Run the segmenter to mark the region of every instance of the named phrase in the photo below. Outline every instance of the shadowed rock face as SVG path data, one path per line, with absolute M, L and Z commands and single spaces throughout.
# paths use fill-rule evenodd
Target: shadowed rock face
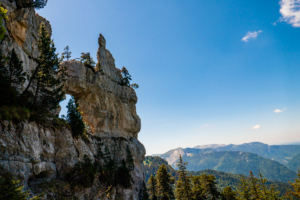
M 100 34 L 99 40 L 98 63 L 101 63 L 101 70 L 94 72 L 91 69 L 87 68 L 81 63 L 74 60 L 64 62 L 62 66 L 67 68 L 68 78 L 64 88 L 67 94 L 73 95 L 81 107 L 78 109 L 81 111 L 84 121 L 90 124 L 93 133 L 98 136 L 108 136 L 129 138 L 133 137 L 137 138 L 137 135 L 141 128 L 141 121 L 136 112 L 137 97 L 134 89 L 126 86 L 121 86 L 121 75 L 120 70 L 115 67 L 114 59 L 107 49 L 105 49 L 105 38 Z
M 132 154 L 134 162 L 134 168 L 131 172 L 132 180 L 132 187 L 126 189 L 118 186 L 112 189 L 110 199 L 123 198 L 124 200 L 131 199 L 137 199 L 144 177 L 143 161 L 145 154 L 145 147 L 136 139 L 141 127 L 141 121 L 136 112 L 137 95 L 131 87 L 121 86 L 122 77 L 119 69 L 116 69 L 113 56 L 105 47 L 105 39 L 101 34 L 99 38 L 98 62 L 101 70 L 95 72 L 74 60 L 65 62 L 61 65 L 67 67 L 68 75 L 64 88 L 67 94 L 73 95 L 78 102 L 84 119 L 91 126 L 93 134 L 88 136 L 88 140 L 73 137 L 71 131 L 66 128 L 46 127 L 33 123 L 25 122 L 17 125 L 6 121 L 0 121 L 0 165 L 12 173 L 25 184 L 25 188 L 31 190 L 35 195 L 45 191 L 44 199 L 73 198 L 82 200 L 97 199 L 98 193 L 103 193 L 100 199 L 108 199 L 103 190 L 105 186 L 97 177 L 90 188 L 78 188 L 74 191 L 69 183 L 65 181 L 65 176 L 86 154 L 92 161 L 97 160 L 101 163 L 105 162 L 96 156 L 100 150 L 104 152 L 106 147 L 111 153 L 111 157 L 115 162 L 117 167 L 121 166 L 121 161 L 127 157 L 126 148 L 128 147 Z M 31 72 L 37 65 L 33 58 L 37 58 L 39 54 L 37 47 L 38 29 L 41 23 L 45 23 L 50 35 L 52 30 L 49 22 L 35 13 L 34 9 L 17 9 L 15 2 L 8 0 L 0 0 L 1 4 L 8 10 L 8 19 L 4 22 L 7 38 L 0 46 L 3 52 L 7 53 L 14 48 L 23 63 L 24 70 Z M 55 188 L 51 188 L 51 184 L 39 185 L 45 180 L 59 185 Z

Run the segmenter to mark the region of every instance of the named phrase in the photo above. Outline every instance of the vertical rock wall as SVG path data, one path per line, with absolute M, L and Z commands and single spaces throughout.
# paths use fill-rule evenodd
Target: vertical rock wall
M 31 190 L 34 195 L 45 191 L 44 199 L 59 199 L 63 198 L 70 199 L 104 199 L 108 198 L 115 199 L 137 199 L 144 178 L 143 165 L 145 150 L 144 146 L 138 141 L 137 136 L 141 126 L 141 122 L 136 110 L 137 97 L 135 92 L 132 88 L 120 85 L 122 78 L 120 70 L 116 68 L 112 55 L 105 47 L 107 43 L 101 34 L 98 40 L 99 48 L 97 55 L 99 65 L 102 70 L 94 72 L 75 60 L 64 62 L 62 65 L 67 67 L 68 75 L 64 88 L 67 94 L 73 95 L 78 102 L 84 119 L 91 126 L 93 134 L 87 135 L 87 139 L 73 138 L 71 131 L 66 128 L 59 128 L 54 125 L 46 127 L 33 123 L 12 124 L 6 121 L 0 121 L 0 165 L 12 173 L 25 184 L 26 188 Z M 89 188 L 72 188 L 65 178 L 66 174 L 72 169 L 77 162 L 82 160 L 85 154 L 94 161 L 100 149 L 104 151 L 106 147 L 111 153 L 111 157 L 120 167 L 121 161 L 127 157 L 126 150 L 128 146 L 134 158 L 134 168 L 131 172 L 132 180 L 132 186 L 126 189 L 119 186 L 113 188 L 109 197 L 104 193 L 105 185 L 96 177 L 93 185 Z M 14 1 L 6 0 L 0 0 L 2 6 L 8 10 L 8 19 L 4 22 L 7 37 L 0 46 L 1 50 L 6 53 L 14 48 L 23 62 L 24 69 L 30 73 L 37 65 L 34 60 L 39 54 L 37 47 L 38 30 L 41 23 L 45 23 L 50 35 L 52 30 L 49 22 L 35 13 L 34 9 L 17 9 Z

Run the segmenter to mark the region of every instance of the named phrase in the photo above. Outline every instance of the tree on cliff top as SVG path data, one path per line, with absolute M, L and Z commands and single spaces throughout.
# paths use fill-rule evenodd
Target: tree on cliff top
M 49 0 L 15 0 L 17 7 L 18 8 L 28 8 L 33 7 L 37 9 L 40 9 L 45 7 L 48 1 Z
M 80 62 L 82 63 L 87 67 L 93 70 L 94 72 L 95 70 L 95 63 L 92 57 L 91 57 L 89 52 L 85 53 L 83 52 L 81 53 Z
M 123 67 L 121 71 L 122 77 L 123 77 L 122 84 L 124 86 L 133 87 L 131 88 L 135 89 L 139 88 L 139 85 L 135 83 L 134 84 L 130 84 L 131 79 L 132 81 L 131 75 L 130 75 L 128 70 L 124 67 Z
M 68 61 L 71 57 L 72 52 L 70 50 L 69 46 L 67 46 L 64 48 L 64 52 L 62 54 L 62 59 L 61 57 L 62 60 L 66 58 Z

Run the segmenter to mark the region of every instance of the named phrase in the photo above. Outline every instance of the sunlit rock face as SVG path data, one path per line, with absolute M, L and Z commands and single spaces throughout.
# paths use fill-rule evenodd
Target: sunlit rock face
M 60 128 L 55 125 L 45 126 L 27 122 L 15 124 L 0 120 L 0 164 L 17 178 L 35 195 L 44 192 L 43 199 L 53 199 L 70 198 L 83 200 L 96 199 L 137 199 L 144 179 L 144 169 L 142 164 L 145 154 L 145 147 L 136 139 L 141 128 L 141 121 L 136 112 L 137 95 L 132 88 L 121 85 L 122 77 L 119 69 L 115 67 L 115 63 L 111 53 L 105 47 L 106 41 L 101 34 L 98 40 L 99 48 L 97 55 L 99 65 L 101 70 L 95 72 L 77 61 L 73 60 L 62 63 L 67 69 L 68 75 L 64 88 L 67 94 L 73 95 L 79 104 L 84 121 L 90 124 L 92 130 L 92 134 L 87 135 L 88 139 L 74 138 L 70 130 L 66 128 Z M 112 189 L 108 198 L 103 190 L 106 186 L 98 180 L 97 175 L 91 188 L 72 188 L 65 179 L 66 175 L 75 165 L 78 161 L 82 161 L 85 154 L 94 161 L 99 150 L 105 151 L 106 147 L 111 153 L 111 157 L 120 167 L 121 161 L 127 157 L 126 150 L 128 146 L 134 159 L 134 168 L 131 172 L 132 180 L 132 186 L 126 189 L 119 186 Z M 34 9 L 17 9 L 15 2 L 8 0 L 0 0 L 1 5 L 8 10 L 7 14 L 8 19 L 3 22 L 5 26 L 7 38 L 0 45 L 2 52 L 6 54 L 14 48 L 23 63 L 24 69 L 30 73 L 37 65 L 33 58 L 38 58 L 39 53 L 37 48 L 38 32 L 41 23 L 45 24 L 51 36 L 52 29 L 49 22 L 35 13 Z M 53 183 L 57 184 L 55 189 Z
M 83 64 L 74 60 L 64 62 L 62 66 L 67 68 L 68 78 L 65 84 L 65 91 L 75 97 L 80 106 L 79 110 L 82 112 L 83 120 L 90 124 L 90 125 L 94 134 L 98 136 L 108 136 L 129 138 L 133 137 L 137 138 L 137 135 L 141 128 L 141 121 L 136 112 L 137 97 L 134 89 L 121 85 L 121 78 L 122 78 L 120 70 L 115 67 L 114 59 L 107 49 L 105 49 L 105 38 L 100 34 L 99 38 L 98 63 L 100 62 L 101 70 L 94 72 L 90 68 L 86 68 Z

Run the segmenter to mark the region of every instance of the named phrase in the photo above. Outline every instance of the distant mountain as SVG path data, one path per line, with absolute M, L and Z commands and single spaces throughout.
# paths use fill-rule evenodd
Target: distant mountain
M 229 144 L 231 145 L 213 145 L 196 146 L 195 149 L 204 149 L 205 146 L 208 146 L 205 149 L 211 149 L 215 151 L 240 151 L 254 153 L 266 158 L 277 161 L 285 165 L 287 165 L 291 158 L 295 156 L 300 153 L 300 145 L 269 145 L 262 143 L 257 142 L 253 142 L 251 143 L 247 143 L 239 145 Z
M 284 182 L 293 181 L 297 176 L 296 172 L 289 169 L 285 166 L 275 161 L 270 160 L 253 153 L 237 151 L 227 151 L 222 152 L 206 152 L 199 154 L 193 154 L 191 153 L 183 156 L 183 160 L 188 163 L 187 170 L 192 171 L 199 171 L 208 169 L 212 169 L 217 171 L 221 171 L 236 174 L 248 175 L 251 170 L 255 175 L 258 175 L 259 171 L 269 180 Z
M 222 191 L 225 187 L 230 186 L 235 189 L 237 189 L 237 188 L 241 182 L 241 178 L 245 176 L 238 174 L 233 174 L 219 171 L 211 170 L 203 170 L 201 171 L 193 171 L 189 172 L 189 174 L 194 175 L 200 175 L 204 174 L 209 175 L 214 175 L 216 178 L 217 184 L 218 182 L 217 187 Z M 167 167 L 168 171 L 171 175 L 177 179 L 178 177 L 177 171 L 173 169 L 173 167 L 169 165 L 168 164 L 165 160 L 159 157 L 155 157 L 147 156 L 144 161 L 145 174 L 146 180 L 147 182 L 151 174 L 155 176 L 158 169 L 160 165 L 165 164 Z M 288 190 L 286 189 L 290 189 L 290 185 L 282 182 L 269 181 L 268 180 L 267 185 L 272 185 L 276 186 L 279 191 L 283 194 Z
M 299 170 L 300 170 L 300 154 L 298 154 L 292 158 L 287 165 L 288 168 L 296 172 Z

